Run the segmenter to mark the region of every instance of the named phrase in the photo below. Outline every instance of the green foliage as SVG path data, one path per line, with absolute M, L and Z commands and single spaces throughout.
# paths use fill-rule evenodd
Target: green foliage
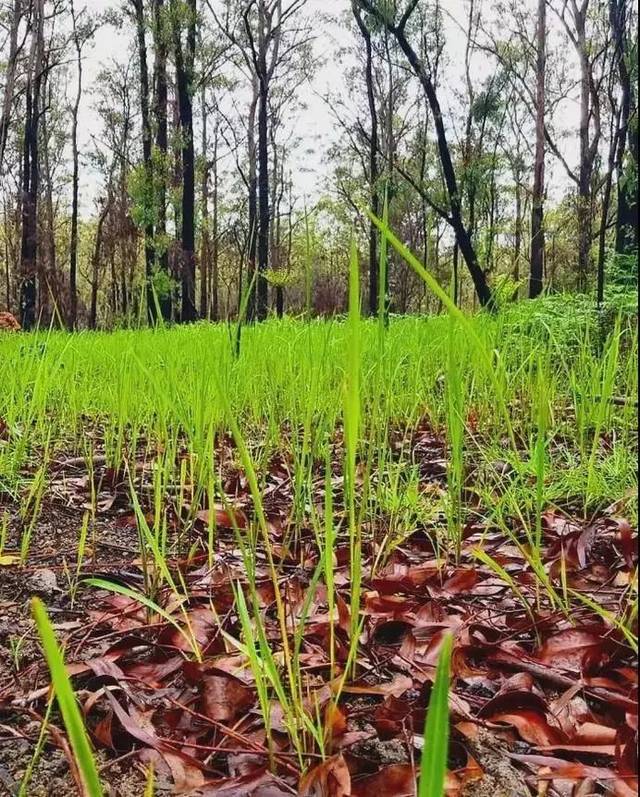
M 153 187 L 144 164 L 140 164 L 129 171 L 128 182 L 128 189 L 132 202 L 131 212 L 134 222 L 141 230 L 147 226 L 154 223 L 155 219 L 154 204 L 154 194 Z
M 158 300 L 162 300 L 171 296 L 176 286 L 176 281 L 172 278 L 168 272 L 160 269 L 156 269 L 153 274 L 152 279 L 152 286 Z
M 618 254 L 612 254 L 607 262 L 606 275 L 606 284 L 611 289 L 622 289 L 627 291 L 636 289 L 638 284 L 638 255 L 637 253 L 628 255 Z

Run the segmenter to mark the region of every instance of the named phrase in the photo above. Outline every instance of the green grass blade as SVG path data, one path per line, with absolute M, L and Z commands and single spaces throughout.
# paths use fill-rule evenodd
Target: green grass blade
M 44 605 L 38 598 L 32 598 L 32 611 L 44 651 L 58 703 L 77 764 L 86 788 L 88 797 L 102 797 L 103 793 L 91 747 L 70 681 L 66 671 L 63 655 L 59 647 Z
M 157 614 L 174 627 L 188 643 L 190 648 L 198 660 L 201 660 L 202 653 L 194 636 L 183 628 L 172 616 L 156 603 L 143 594 L 139 592 L 114 582 L 99 578 L 90 578 L 83 581 L 84 584 L 109 591 L 126 596 L 138 602 Z
M 438 662 L 435 682 L 430 700 L 425 729 L 423 749 L 421 763 L 418 797 L 443 797 L 447 767 L 449 740 L 449 691 L 450 667 L 453 644 L 453 635 L 447 634 L 443 642 Z

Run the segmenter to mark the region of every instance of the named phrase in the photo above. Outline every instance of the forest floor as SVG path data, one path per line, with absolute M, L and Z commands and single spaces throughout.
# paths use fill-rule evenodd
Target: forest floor
M 136 392 L 118 395 L 127 406 L 122 449 L 113 448 L 120 432 L 104 433 L 111 406 L 97 406 L 98 392 L 78 402 L 73 394 L 87 337 L 71 355 L 62 340 L 37 360 L 14 347 L 35 397 L 46 359 L 48 400 L 20 416 L 6 401 L 0 453 L 4 454 L 0 578 L 0 795 L 82 795 L 80 780 L 56 706 L 49 714 L 49 675 L 31 616 L 31 596 L 41 596 L 58 636 L 94 748 L 105 794 L 141 797 L 153 769 L 155 794 L 279 797 L 298 794 L 310 797 L 414 797 L 427 708 L 442 637 L 453 632 L 448 797 L 587 797 L 602 794 L 630 797 L 637 792 L 637 503 L 635 491 L 632 408 L 610 398 L 628 393 L 626 357 L 616 350 L 615 379 L 606 381 L 606 363 L 588 389 L 605 400 L 608 414 L 587 442 L 578 443 L 578 421 L 555 388 L 547 397 L 554 411 L 545 428 L 544 471 L 534 437 L 518 426 L 512 451 L 500 425 L 490 441 L 482 425 L 495 411 L 468 382 L 460 389 L 474 406 L 465 407 L 459 504 L 451 511 L 455 419 L 439 418 L 429 397 L 396 421 L 389 407 L 379 428 L 384 450 L 362 443 L 353 474 L 362 594 L 354 604 L 348 489 L 349 447 L 339 420 L 327 413 L 319 424 L 325 433 L 318 451 L 288 419 L 248 446 L 255 464 L 256 486 L 242 454 L 244 440 L 212 423 L 211 435 L 197 441 L 182 417 L 173 438 L 150 420 L 135 413 Z M 55 446 L 34 433 L 27 452 L 16 454 L 28 423 L 37 428 L 62 395 L 66 417 L 55 429 Z M 239 588 L 246 593 L 263 668 L 253 666 L 238 604 Z M 215 482 L 197 470 L 196 446 L 215 451 Z M 242 433 L 252 434 L 250 398 L 234 396 L 234 408 L 243 404 Z M 410 362 L 402 377 L 407 394 L 417 388 Z M 110 353 L 104 364 L 114 384 L 122 382 Z M 423 377 L 438 394 L 438 369 Z M 179 369 L 186 393 L 194 390 L 192 379 Z M 525 412 L 522 401 L 512 401 L 511 410 Z M 266 683 L 268 716 L 260 699 Z M 407 329 L 398 330 L 398 345 L 406 341 Z M 579 366 L 593 377 L 593 362 Z M 295 666 L 287 675 L 287 649 Z M 170 401 L 181 405 L 177 386 Z M 268 675 L 271 660 L 280 674 Z

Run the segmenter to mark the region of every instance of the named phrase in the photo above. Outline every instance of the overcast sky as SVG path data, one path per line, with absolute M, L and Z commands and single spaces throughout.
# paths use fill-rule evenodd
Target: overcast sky
M 339 135 L 339 128 L 323 98 L 329 91 L 338 92 L 348 101 L 350 88 L 345 82 L 344 67 L 335 57 L 335 53 L 349 44 L 352 35 L 340 18 L 349 7 L 349 0 L 306 0 L 305 13 L 313 21 L 315 37 L 314 48 L 321 65 L 315 72 L 313 79 L 300 88 L 300 98 L 306 108 L 294 117 L 296 132 L 306 142 L 292 162 L 292 171 L 297 192 L 313 199 L 324 189 L 330 165 L 326 163 L 326 151 Z M 99 136 L 100 123 L 93 109 L 94 104 L 91 89 L 99 69 L 113 58 L 124 61 L 131 57 L 134 32 L 130 24 L 117 31 L 108 26 L 98 30 L 93 44 L 86 49 L 84 82 L 85 88 L 81 109 L 81 152 L 92 148 L 92 136 Z M 446 52 L 448 65 L 441 95 L 441 103 L 446 116 L 453 102 L 453 87 L 462 88 L 465 43 L 463 32 L 467 5 L 465 0 L 441 0 L 445 20 Z M 91 212 L 98 185 L 96 176 L 86 164 L 82 171 L 81 204 L 85 214 Z M 106 3 L 96 0 L 84 0 L 90 13 L 121 8 L 123 0 Z M 480 80 L 487 75 L 491 65 L 485 55 L 478 54 L 474 63 L 474 79 Z M 569 103 L 565 110 L 564 125 L 573 128 L 577 109 Z M 563 145 L 571 157 L 574 146 L 569 138 Z M 489 14 L 492 2 L 484 0 L 483 6 Z M 554 168 L 554 177 L 561 178 L 561 174 Z

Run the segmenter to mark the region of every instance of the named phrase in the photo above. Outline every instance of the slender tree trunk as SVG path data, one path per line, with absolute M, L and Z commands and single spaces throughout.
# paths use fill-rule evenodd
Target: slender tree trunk
M 541 294 L 543 287 L 544 253 L 545 244 L 544 233 L 545 149 L 546 53 L 546 0 L 539 0 L 538 5 L 537 35 L 536 86 L 536 134 L 531 222 L 531 245 L 529 291 L 529 297 L 534 298 Z
M 352 5 L 353 13 L 365 44 L 366 59 L 365 64 L 365 78 L 370 121 L 369 154 L 369 175 L 370 203 L 372 214 L 380 216 L 380 209 L 378 183 L 379 178 L 378 159 L 378 119 L 374 89 L 373 60 L 373 51 L 370 32 L 355 1 Z M 376 225 L 372 221 L 369 226 L 369 314 L 374 317 L 378 312 L 379 272 L 377 249 L 378 235 Z
M 115 318 L 118 312 L 118 293 L 117 276 L 115 264 L 115 252 L 112 246 L 109 259 L 111 284 L 111 299 L 112 313 Z M 96 303 L 97 301 L 97 275 L 93 274 L 96 279 L 92 283 L 92 301 L 93 299 L 93 284 L 96 283 Z
M 611 158 L 606 176 L 602 204 L 602 214 L 598 239 L 597 291 L 597 301 L 599 308 L 604 300 L 605 274 L 606 244 L 606 234 L 610 205 L 612 189 L 613 167 L 613 158 Z
M 469 234 L 462 217 L 460 193 L 448 143 L 441 110 L 435 87 L 428 72 L 406 37 L 405 26 L 407 18 L 399 26 L 391 25 L 383 18 L 386 25 L 395 36 L 412 69 L 419 80 L 428 101 L 435 128 L 439 156 L 448 197 L 450 210 L 448 220 L 454 231 L 459 250 L 464 260 L 474 285 L 475 291 L 482 306 L 492 307 L 492 295 L 483 270 L 480 265 Z M 366 7 L 370 8 L 370 3 L 366 2 Z
M 40 118 L 39 133 L 40 141 L 39 148 L 42 154 L 40 161 L 38 216 L 39 216 L 39 233 L 38 276 L 40 288 L 38 297 L 39 301 L 38 315 L 42 322 L 48 323 L 50 319 L 50 301 L 52 297 L 55 302 L 58 298 L 56 288 L 58 283 L 57 274 L 57 265 L 55 219 L 55 214 L 53 192 L 53 179 L 50 161 L 50 140 L 48 126 L 48 114 L 46 108 L 52 102 L 43 97 L 40 110 Z
M 459 246 L 455 242 L 453 250 L 453 298 L 455 306 L 459 306 L 460 297 L 459 294 Z
M 578 290 L 586 291 L 591 270 L 591 248 L 593 216 L 592 211 L 592 188 L 591 183 L 599 136 L 599 108 L 594 104 L 598 101 L 591 93 L 591 65 L 589 61 L 589 44 L 586 33 L 586 22 L 589 5 L 589 0 L 585 0 L 579 8 L 575 7 L 574 16 L 576 31 L 577 52 L 580 64 L 580 110 L 579 143 L 580 158 L 578 178 L 577 213 L 578 235 Z M 590 129 L 592 117 L 596 121 L 597 126 L 592 136 Z
M 21 275 L 20 304 L 20 322 L 23 329 L 28 330 L 32 329 L 36 321 L 37 283 L 37 254 L 38 244 L 37 221 L 37 210 L 39 175 L 38 138 L 40 111 L 40 95 L 44 71 L 44 0 L 35 0 L 31 28 L 31 45 L 25 90 L 25 110 L 23 152 L 22 197 Z
M 211 264 L 211 306 L 210 313 L 212 321 L 218 321 L 220 313 L 219 306 L 219 252 L 218 229 L 218 194 L 219 190 L 218 179 L 218 122 L 216 118 L 214 129 L 214 134 L 212 168 L 213 185 L 212 186 L 212 226 L 211 235 L 212 241 Z
M 2 109 L 2 114 L 0 118 L 0 170 L 4 162 L 4 157 L 11 118 L 11 112 L 14 95 L 15 79 L 18 54 L 18 35 L 19 27 L 22 16 L 22 0 L 14 0 L 9 37 L 9 50 L 6 67 Z
M 614 49 L 614 61 L 617 71 L 621 95 L 620 108 L 619 137 L 616 158 L 616 181 L 617 203 L 615 249 L 616 254 L 632 254 L 637 251 L 638 241 L 638 213 L 637 192 L 630 181 L 625 181 L 625 155 L 628 151 L 635 165 L 636 175 L 638 164 L 638 141 L 637 132 L 629 123 L 631 117 L 637 115 L 637 99 L 634 93 L 635 85 L 632 81 L 629 69 L 627 36 L 628 0 L 609 0 L 609 17 Z
M 140 93 L 142 124 L 143 165 L 145 177 L 144 198 L 145 203 L 149 202 L 153 189 L 152 146 L 149 106 L 149 77 L 147 59 L 146 36 L 145 32 L 146 28 L 143 0 L 132 0 L 135 12 L 138 53 L 140 73 Z M 144 245 L 145 257 L 146 295 L 148 321 L 153 324 L 156 319 L 156 307 L 153 292 L 154 254 L 153 242 L 154 238 L 153 210 L 151 202 L 151 207 L 145 207 Z
M 76 52 L 77 70 L 77 83 L 76 94 L 72 116 L 72 158 L 73 162 L 71 226 L 70 243 L 69 282 L 69 306 L 68 325 L 71 330 L 77 329 L 77 271 L 79 183 L 78 121 L 78 116 L 82 93 L 82 48 L 77 27 L 77 22 L 73 0 L 71 0 L 71 12 L 73 23 L 73 35 Z
M 110 198 L 107 198 L 98 218 L 94 246 L 94 250 L 92 256 L 92 275 L 90 304 L 89 325 L 90 329 L 96 330 L 97 324 L 97 302 L 99 283 L 99 276 L 104 224 L 110 208 Z
M 200 284 L 200 317 L 206 319 L 209 315 L 209 298 L 208 298 L 210 254 L 209 205 L 209 173 L 210 169 L 207 152 L 208 141 L 207 123 L 206 90 L 203 85 L 201 93 L 201 146 L 202 150 L 201 213 L 202 220 L 201 229 Z
M 158 272 L 163 276 L 164 290 L 158 298 L 163 320 L 170 321 L 172 314 L 172 301 L 173 289 L 171 285 L 169 270 L 166 222 L 167 162 L 168 144 L 168 129 L 167 114 L 168 100 L 167 77 L 167 27 L 165 19 L 165 11 L 164 0 L 153 0 L 153 22 L 155 55 L 154 66 L 154 84 L 155 88 L 153 113 L 156 127 L 155 143 L 157 168 L 154 169 L 153 177 L 155 186 L 155 265 Z
M 254 79 L 253 94 L 249 109 L 247 129 L 248 159 L 249 163 L 248 170 L 248 221 L 247 272 L 246 281 L 249 292 L 247 307 L 247 321 L 254 322 L 256 313 L 256 298 L 257 288 L 255 279 L 257 246 L 258 212 L 257 171 L 257 150 L 255 140 L 255 125 L 258 97 L 258 89 L 257 82 Z
M 625 145 L 621 139 L 623 134 L 621 119 L 623 111 L 622 107 L 617 107 L 613 96 L 611 96 L 611 120 L 609 149 L 607 163 L 607 171 L 605 177 L 598 242 L 597 279 L 597 302 L 599 309 L 602 305 L 604 300 L 605 278 L 606 238 L 609 221 L 609 215 L 613 183 L 613 174 L 616 167 L 616 159 L 619 149 Z
M 9 243 L 10 229 L 6 201 L 3 204 L 3 226 L 4 248 L 5 270 L 5 304 L 8 311 L 11 311 L 11 276 L 10 265 Z
M 577 286 L 579 291 L 586 291 L 590 270 L 591 224 L 591 165 L 588 154 L 589 146 L 589 80 L 583 58 L 582 70 L 581 89 L 580 151 L 580 159 L 577 204 L 578 250 L 578 277 Z
M 186 48 L 183 52 L 181 31 L 177 5 L 172 11 L 174 46 L 179 113 L 182 169 L 181 234 L 181 311 L 180 318 L 183 323 L 195 321 L 198 316 L 195 299 L 195 158 L 193 128 L 192 86 L 196 38 L 196 7 L 195 0 L 188 0 L 188 16 L 186 42 Z
M 284 289 L 282 285 L 276 285 L 276 314 L 279 319 L 283 318 L 284 314 Z
M 522 246 L 522 193 L 521 178 L 518 170 L 514 175 L 515 187 L 516 212 L 515 225 L 514 256 L 514 262 L 513 277 L 515 282 L 518 283 L 520 279 L 520 262 Z M 519 289 L 516 287 L 516 298 Z
M 268 268 L 270 212 L 269 203 L 268 105 L 268 85 L 266 75 L 266 63 L 261 68 L 262 73 L 259 78 L 258 137 L 258 262 L 256 317 L 259 321 L 266 319 L 268 308 L 268 284 L 265 274 Z

